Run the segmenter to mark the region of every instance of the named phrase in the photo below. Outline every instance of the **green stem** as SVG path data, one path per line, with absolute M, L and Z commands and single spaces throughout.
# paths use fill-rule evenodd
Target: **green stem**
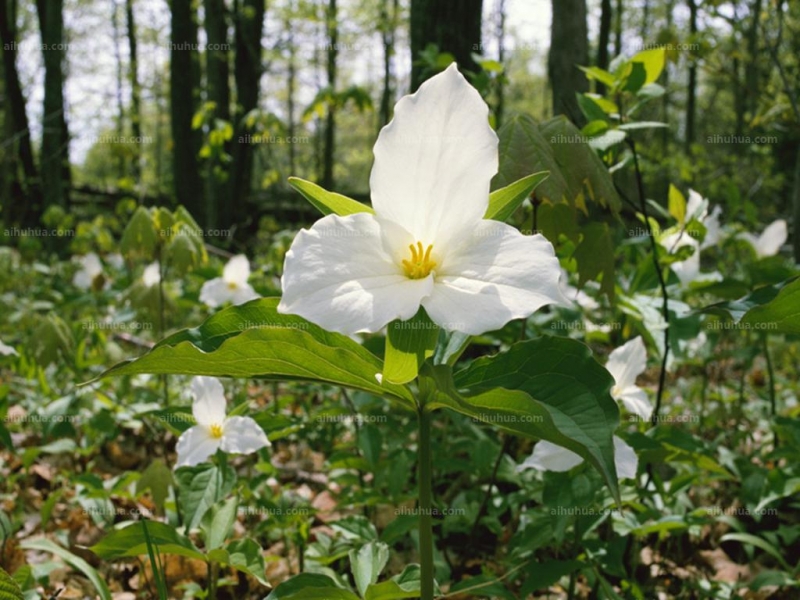
M 433 600 L 434 594 L 433 534 L 432 529 L 432 490 L 431 413 L 421 402 L 418 412 L 419 435 L 418 470 L 419 500 L 418 504 L 419 514 L 419 542 L 421 569 L 421 600 Z

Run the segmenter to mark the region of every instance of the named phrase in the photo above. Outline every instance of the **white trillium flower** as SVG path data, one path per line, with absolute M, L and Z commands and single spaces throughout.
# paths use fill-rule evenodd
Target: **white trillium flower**
M 183 433 L 176 444 L 177 457 L 176 468 L 184 466 L 194 466 L 205 461 L 219 449 L 227 453 L 248 454 L 271 445 L 264 431 L 252 418 L 238 416 L 226 417 L 226 402 L 222 385 L 217 378 L 200 376 L 192 378 L 191 389 L 194 399 L 192 409 L 197 424 Z
M 645 371 L 647 358 L 646 348 L 641 335 L 626 342 L 623 346 L 612 351 L 606 364 L 606 368 L 615 380 L 615 384 L 612 388 L 611 394 L 614 399 L 622 403 L 629 412 L 637 415 L 644 420 L 649 420 L 653 410 L 645 391 L 635 385 L 637 377 Z
M 703 241 L 700 245 L 701 250 L 714 246 L 722 239 L 722 230 L 720 220 L 722 209 L 718 204 L 709 215 L 708 211 L 709 204 L 708 200 L 703 198 L 696 190 L 689 189 L 689 199 L 686 206 L 686 220 L 697 219 L 706 229 L 706 234 Z
M 646 420 L 650 419 L 653 409 L 644 390 L 635 385 L 636 379 L 646 368 L 646 348 L 640 335 L 611 352 L 606 367 L 616 382 L 611 391 L 612 398 L 623 404 L 627 410 Z M 564 472 L 582 463 L 584 458 L 571 451 L 558 445 L 542 440 L 535 445 L 533 454 L 517 467 L 517 471 L 533 468 L 544 471 Z M 638 465 L 638 460 L 634 450 L 619 437 L 613 435 L 615 467 L 620 478 L 635 478 Z
M 676 253 L 682 246 L 688 246 L 693 249 L 693 253 L 686 260 L 671 263 L 670 267 L 683 285 L 687 285 L 697 279 L 700 273 L 700 245 L 697 240 L 685 231 L 678 231 L 662 238 L 660 243 L 671 254 Z
M 329 330 L 343 333 L 376 332 L 395 319 L 408 320 L 423 306 L 432 320 L 444 329 L 473 335 L 500 328 L 512 319 L 525 318 L 546 304 L 567 303 L 558 287 L 560 269 L 551 244 L 541 235 L 526 236 L 505 223 L 484 219 L 488 204 L 490 182 L 498 167 L 498 138 L 488 123 L 488 108 L 476 90 L 471 87 L 453 64 L 397 103 L 393 121 L 382 129 L 374 148 L 375 160 L 370 179 L 371 197 L 375 214 L 328 215 L 298 233 L 286 255 L 279 312 L 299 315 Z
M 5 356 L 19 356 L 15 348 L 7 345 L 0 340 L 0 355 Z
M 542 471 L 565 472 L 582 463 L 584 459 L 577 454 L 567 449 L 547 441 L 542 440 L 535 445 L 533 453 L 522 463 L 516 467 L 517 472 L 532 468 Z M 638 466 L 638 459 L 632 447 L 619 437 L 613 436 L 614 448 L 614 460 L 618 478 L 635 478 Z
M 144 284 L 149 288 L 159 284 L 161 280 L 160 270 L 160 266 L 157 260 L 147 266 L 144 270 L 142 277 Z
M 106 262 L 113 268 L 117 270 L 121 270 L 125 267 L 125 262 L 123 256 L 118 253 L 112 253 L 105 257 Z
M 79 260 L 81 267 L 75 274 L 73 278 L 73 285 L 79 288 L 86 290 L 92 288 L 93 282 L 98 276 L 103 274 L 103 267 L 99 257 L 96 253 L 90 252 L 83 256 Z
M 749 243 L 754 249 L 758 257 L 762 258 L 776 255 L 788 237 L 787 223 L 784 219 L 779 219 L 768 225 L 759 237 L 748 232 L 742 233 L 738 236 Z
M 570 285 L 569 282 L 569 275 L 566 270 L 562 268 L 561 272 L 561 276 L 559 284 L 560 290 L 567 299 L 581 308 L 588 311 L 592 311 L 598 309 L 600 305 L 594 298 L 582 290 Z
M 223 269 L 223 276 L 204 282 L 200 294 L 200 300 L 210 307 L 214 308 L 229 302 L 235 305 L 241 304 L 259 297 L 252 287 L 247 283 L 250 275 L 250 266 L 246 255 L 238 255 L 231 258 Z

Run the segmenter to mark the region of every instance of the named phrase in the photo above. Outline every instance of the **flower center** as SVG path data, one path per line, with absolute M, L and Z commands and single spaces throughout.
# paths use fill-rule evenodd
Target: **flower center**
M 431 257 L 433 245 L 428 245 L 427 249 L 423 249 L 423 242 L 417 242 L 416 245 L 410 243 L 409 247 L 411 254 L 410 260 L 403 260 L 402 263 L 406 276 L 411 279 L 421 279 L 427 277 L 437 264 Z
M 238 285 L 234 282 L 229 282 L 227 285 L 227 286 L 229 290 L 233 290 L 237 289 Z
M 214 439 L 219 439 L 222 437 L 223 433 L 223 428 L 222 426 L 218 424 L 213 424 L 215 425 L 211 425 L 210 430 L 211 437 L 216 438 Z

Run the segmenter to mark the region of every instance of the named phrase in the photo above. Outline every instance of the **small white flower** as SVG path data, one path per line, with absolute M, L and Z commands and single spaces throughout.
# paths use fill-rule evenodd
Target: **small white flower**
M 381 130 L 374 148 L 375 159 L 370 179 L 371 198 L 375 214 L 328 215 L 297 235 L 287 253 L 282 281 L 283 294 L 278 311 L 302 316 L 328 330 L 343 333 L 376 332 L 395 319 L 408 320 L 423 306 L 432 320 L 444 329 L 474 335 L 503 327 L 510 320 L 527 317 L 546 304 L 566 304 L 558 285 L 560 269 L 552 244 L 541 235 L 526 236 L 505 223 L 484 219 L 488 206 L 490 183 L 498 168 L 498 138 L 488 123 L 488 106 L 453 64 L 397 103 L 393 121 Z
M 144 284 L 149 288 L 159 284 L 161 280 L 159 261 L 155 261 L 147 266 L 144 270 L 142 277 Z
M 627 410 L 639 416 L 644 420 L 649 420 L 652 413 L 653 408 L 648 399 L 646 392 L 636 385 L 636 378 L 645 371 L 647 358 L 645 345 L 640 335 L 612 351 L 606 364 L 606 368 L 616 381 L 610 392 L 613 398 L 624 405 Z
M 250 267 L 247 257 L 243 255 L 238 255 L 231 258 L 225 266 L 222 277 L 209 280 L 203 284 L 200 295 L 200 300 L 210 307 L 214 308 L 229 302 L 236 305 L 244 303 L 259 297 L 252 287 L 247 283 L 250 275 Z
M 683 285 L 687 285 L 698 278 L 700 271 L 700 245 L 694 237 L 684 230 L 680 230 L 663 237 L 660 242 L 663 247 L 671 254 L 676 253 L 682 246 L 688 246 L 693 249 L 693 253 L 686 260 L 671 263 L 670 267 L 677 276 Z
M 567 449 L 547 441 L 542 440 L 535 445 L 533 453 L 522 463 L 516 467 L 517 472 L 532 468 L 542 471 L 565 472 L 582 463 L 584 458 Z M 615 435 L 613 439 L 614 447 L 614 460 L 617 472 L 618 478 L 635 478 L 638 466 L 638 459 L 632 447 Z
M 194 399 L 192 409 L 197 424 L 186 431 L 180 437 L 176 445 L 177 456 L 176 468 L 184 466 L 194 466 L 205 461 L 219 449 L 227 453 L 248 454 L 271 445 L 265 433 L 252 418 L 239 416 L 227 417 L 225 412 L 226 402 L 222 385 L 217 378 L 200 376 L 192 379 L 191 388 Z
M 7 345 L 0 340 L 0 355 L 5 356 L 18 356 L 16 349 L 12 347 Z
M 611 390 L 612 397 L 623 404 L 627 410 L 646 420 L 650 419 L 653 409 L 645 392 L 635 384 L 637 378 L 646 368 L 646 348 L 640 335 L 611 352 L 606 368 L 614 378 L 615 384 Z M 583 462 L 583 458 L 567 449 L 547 441 L 542 440 L 535 445 L 533 454 L 517 467 L 517 472 L 529 468 L 546 471 L 565 472 Z M 620 438 L 613 435 L 615 464 L 619 478 L 635 478 L 638 465 L 638 460 L 633 449 Z
M 787 224 L 785 220 L 779 219 L 770 224 L 762 233 L 759 237 L 747 232 L 739 234 L 740 238 L 748 242 L 754 249 L 758 257 L 761 258 L 772 256 L 778 253 L 782 245 L 786 242 L 788 235 Z
M 81 267 L 75 274 L 73 278 L 73 285 L 79 288 L 86 290 L 91 289 L 94 281 L 97 277 L 103 274 L 103 269 L 101 261 L 96 253 L 90 252 L 80 258 L 79 260 Z
M 600 305 L 594 298 L 586 293 L 582 290 L 574 287 L 569 284 L 569 275 L 567 271 L 562 268 L 559 283 L 560 289 L 564 297 L 576 304 L 583 309 L 587 311 L 592 311 L 598 309 Z
M 117 253 L 113 253 L 105 256 L 105 261 L 113 268 L 117 270 L 122 270 L 125 265 L 124 259 L 121 254 Z
M 708 213 L 708 200 L 703 198 L 696 190 L 689 189 L 689 199 L 686 206 L 686 221 L 691 220 L 693 218 L 700 222 L 706 229 L 706 234 L 703 241 L 700 245 L 701 250 L 706 249 L 715 245 L 722 239 L 722 231 L 720 220 L 722 209 L 719 205 L 715 206 L 710 215 Z

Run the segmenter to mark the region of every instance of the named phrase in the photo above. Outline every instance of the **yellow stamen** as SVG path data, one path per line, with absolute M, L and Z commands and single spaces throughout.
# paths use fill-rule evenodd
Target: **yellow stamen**
M 433 245 L 428 245 L 427 249 L 424 249 L 422 242 L 417 241 L 416 246 L 413 244 L 408 245 L 412 256 L 410 260 L 401 260 L 406 276 L 411 279 L 421 279 L 427 277 L 437 264 L 431 257 Z
M 237 289 L 238 285 L 234 282 L 229 282 L 227 285 L 228 289 L 233 290 Z
M 210 433 L 212 437 L 216 439 L 220 439 L 222 437 L 223 433 L 223 429 L 221 425 L 215 424 L 210 426 Z

